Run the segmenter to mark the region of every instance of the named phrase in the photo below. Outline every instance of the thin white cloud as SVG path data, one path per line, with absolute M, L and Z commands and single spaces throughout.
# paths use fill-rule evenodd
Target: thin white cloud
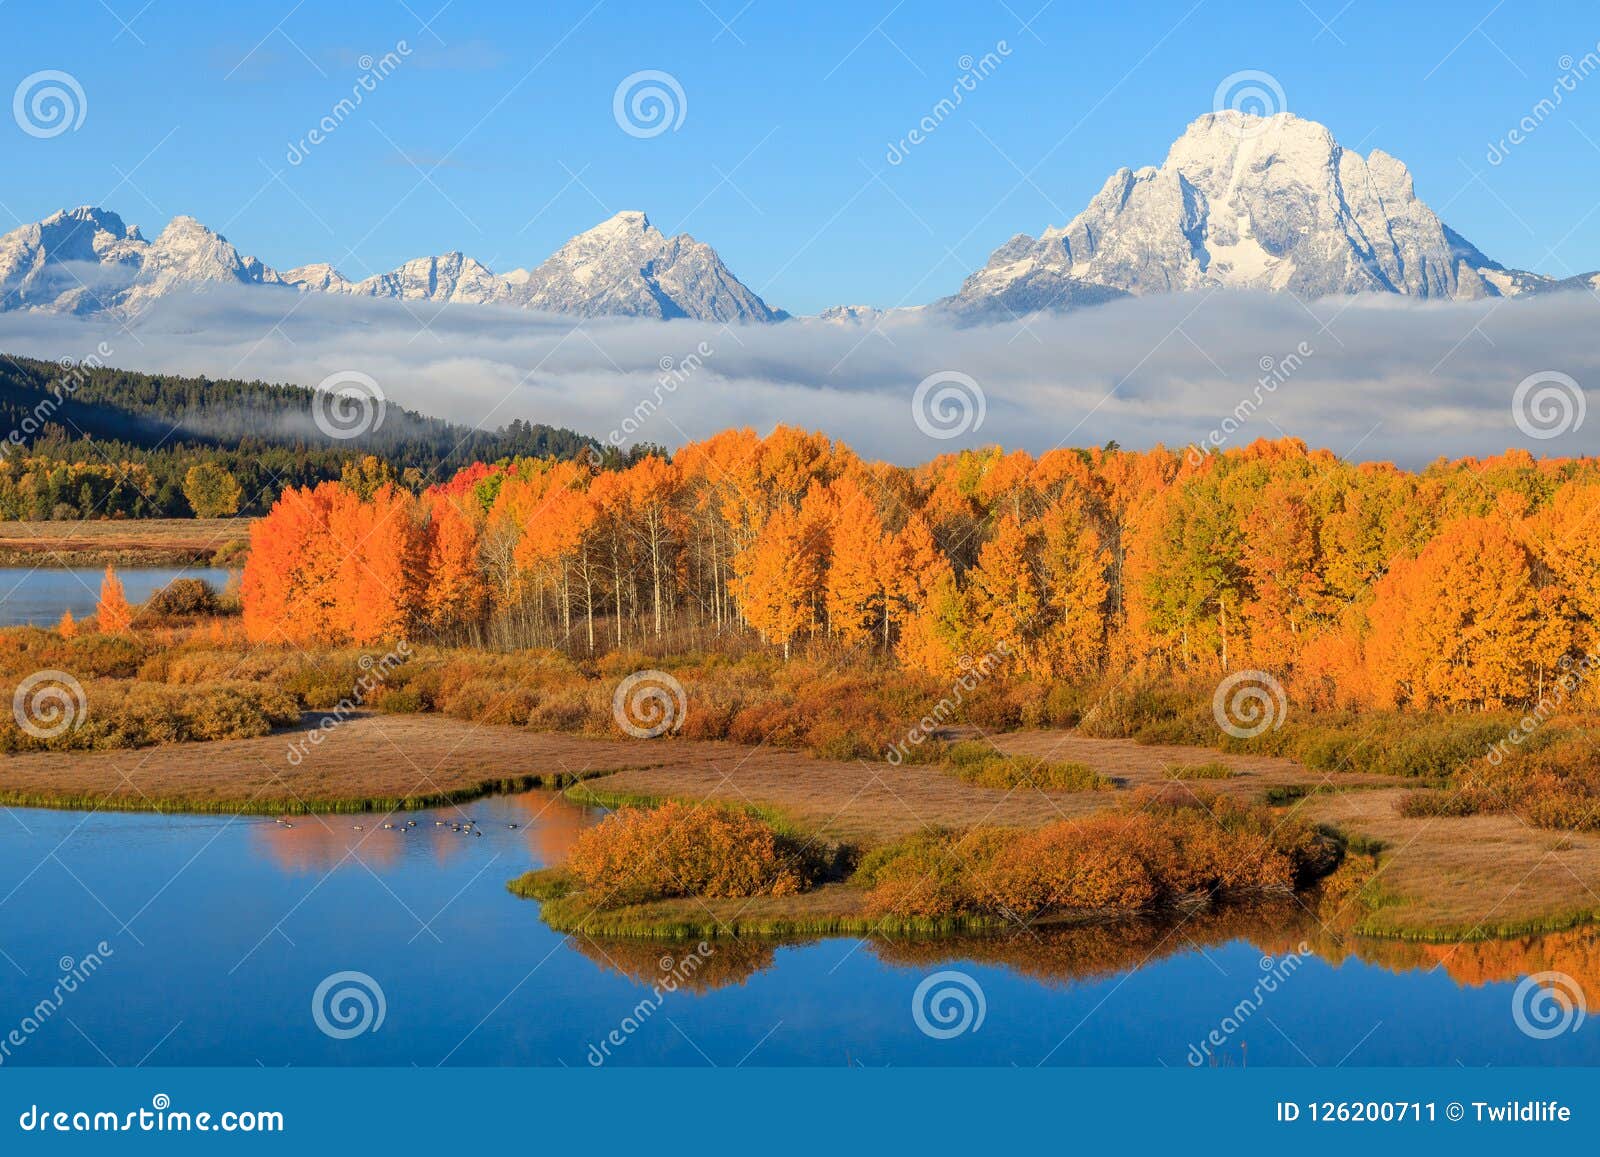
M 1523 301 L 1426 303 L 1388 297 L 1328 299 L 1306 305 L 1288 296 L 1234 293 L 1147 298 L 1023 322 L 959 328 L 930 314 L 894 314 L 877 329 L 809 320 L 731 327 L 693 322 L 576 319 L 485 307 L 402 304 L 259 290 L 223 290 L 164 298 L 125 333 L 108 320 L 0 313 L 0 350 L 42 357 L 79 356 L 104 339 L 114 351 L 108 362 L 131 369 L 315 384 L 336 370 L 357 369 L 374 377 L 393 401 L 429 414 L 492 427 L 520 418 L 672 446 L 738 424 L 765 430 L 780 422 L 825 431 L 867 455 L 910 464 L 958 447 L 995 443 L 1040 452 L 1057 445 L 1182 446 L 1221 431 L 1230 445 L 1285 433 L 1358 459 L 1392 459 L 1415 467 L 1442 455 L 1489 454 L 1517 445 L 1551 455 L 1600 450 L 1600 404 L 1583 425 L 1549 440 L 1530 438 L 1512 419 L 1513 394 L 1528 374 L 1555 370 L 1585 385 L 1600 384 L 1600 344 L 1592 340 L 1600 308 L 1588 293 L 1570 293 Z M 986 410 L 981 427 L 945 441 L 928 436 L 913 418 L 912 399 L 919 381 L 942 370 L 968 375 L 982 389 Z M 691 361 L 702 344 L 710 351 L 678 381 L 663 365 Z M 1260 405 L 1236 419 L 1245 398 Z

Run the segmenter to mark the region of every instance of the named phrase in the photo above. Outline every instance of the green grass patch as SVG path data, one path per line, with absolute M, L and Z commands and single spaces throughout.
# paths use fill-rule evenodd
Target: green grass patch
M 1115 788 L 1114 782 L 1079 762 L 1038 760 L 1027 756 L 1002 754 L 984 741 L 963 741 L 949 745 L 944 754 L 944 764 L 956 776 L 975 786 L 1005 790 L 1028 786 L 1051 791 L 1101 791 Z
M 1233 778 L 1238 774 L 1234 769 L 1220 762 L 1213 761 L 1194 765 L 1183 765 L 1167 767 L 1163 778 L 1180 781 L 1203 780 L 1217 780 Z

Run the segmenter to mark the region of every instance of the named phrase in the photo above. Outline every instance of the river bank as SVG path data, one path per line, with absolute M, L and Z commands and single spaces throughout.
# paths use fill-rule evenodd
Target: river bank
M 0 804 L 73 809 L 280 815 L 411 810 L 537 786 L 567 786 L 580 801 L 605 804 L 673 799 L 724 802 L 780 818 L 807 837 L 864 850 L 926 828 L 986 824 L 1029 828 L 1106 809 L 1140 786 L 1176 782 L 1174 768 L 1223 762 L 1233 774 L 1195 786 L 1249 801 L 1292 797 L 1292 812 L 1337 831 L 1373 868 L 1345 908 L 1357 933 L 1425 940 L 1471 940 L 1571 927 L 1600 919 L 1600 836 L 1533 829 L 1508 816 L 1405 818 L 1396 805 L 1415 784 L 1395 777 L 1312 772 L 1285 758 L 1220 754 L 1207 749 L 1094 739 L 1063 731 L 1030 731 L 992 737 L 1002 752 L 1081 761 L 1117 784 L 1113 791 L 1064 792 L 976 787 L 936 767 L 823 760 L 792 752 L 710 741 L 599 739 L 464 722 L 441 716 L 355 714 L 324 729 L 321 715 L 309 714 L 298 728 L 256 738 L 116 751 L 28 753 L 0 759 Z M 728 902 L 665 901 L 638 911 L 615 911 L 602 922 L 610 933 L 691 935 L 713 928 L 770 934 L 862 933 L 873 930 L 847 886 L 829 884 L 800 896 Z M 560 902 L 548 914 L 561 919 Z

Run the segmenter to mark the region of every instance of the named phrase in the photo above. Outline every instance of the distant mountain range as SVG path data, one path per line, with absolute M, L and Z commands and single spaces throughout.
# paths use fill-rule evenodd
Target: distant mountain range
M 1284 112 L 1267 118 L 1227 111 L 1202 116 L 1173 144 L 1161 166 L 1117 170 L 1084 210 L 1063 227 L 1012 237 L 952 295 L 929 307 L 961 323 L 1096 305 L 1125 297 L 1218 288 L 1284 291 L 1306 298 L 1351 293 L 1390 293 L 1432 299 L 1507 297 L 1569 289 L 1600 289 L 1600 273 L 1562 279 L 1503 267 L 1452 230 L 1417 195 L 1406 165 L 1378 149 L 1364 157 L 1341 147 L 1326 127 Z M 61 313 L 136 316 L 158 297 L 224 284 L 413 301 L 490 304 L 572 315 L 769 323 L 787 318 L 736 278 L 711 247 L 685 234 L 666 237 L 640 212 L 622 212 L 570 240 L 536 268 L 499 274 L 460 252 L 415 259 L 390 272 L 352 282 L 329 264 L 311 264 L 279 273 L 187 215 L 176 218 L 152 241 L 108 210 L 86 206 L 57 213 L 0 237 L 0 310 L 34 309 Z M 840 306 L 819 315 L 837 324 L 869 324 L 884 312 L 867 306 Z
M 106 312 L 135 317 L 157 298 L 217 285 L 237 285 L 415 301 L 503 305 L 565 314 L 765 322 L 785 318 L 734 277 L 710 247 L 685 234 L 667 238 L 639 212 L 623 212 L 571 240 L 536 268 L 499 275 L 461 252 L 415 259 L 390 272 L 352 282 L 328 264 L 307 265 L 281 273 L 252 256 L 244 256 L 221 235 L 188 216 L 176 217 L 151 241 L 111 210 L 86 206 L 62 211 L 0 237 L 0 310 L 30 309 L 84 315 Z

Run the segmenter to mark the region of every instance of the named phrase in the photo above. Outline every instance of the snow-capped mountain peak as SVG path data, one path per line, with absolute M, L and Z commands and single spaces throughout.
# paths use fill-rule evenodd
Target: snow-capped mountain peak
M 999 249 L 948 304 L 964 311 L 1039 308 L 1052 294 L 1073 304 L 1099 290 L 1136 295 L 1220 287 L 1291 291 L 1302 296 L 1363 292 L 1389 292 L 1427 298 L 1473 297 L 1537 290 L 1549 279 L 1504 270 L 1454 234 L 1416 194 L 1413 176 L 1400 160 L 1377 148 L 1364 156 L 1343 148 L 1325 126 L 1286 112 L 1264 117 L 1228 110 L 1201 116 L 1172 144 L 1162 165 L 1115 171 L 1082 213 L 1064 226 L 1047 229 L 1037 238 L 1019 234 Z
M 285 286 L 299 291 L 445 303 L 496 304 L 590 316 L 611 315 L 732 321 L 770 321 L 783 317 L 735 278 L 711 248 L 686 235 L 664 236 L 641 211 L 623 211 L 571 239 L 538 267 L 501 276 L 460 250 L 414 259 L 393 270 L 352 282 L 328 263 L 306 264 L 281 274 L 254 257 L 243 255 L 226 239 L 189 215 L 174 217 L 153 241 L 108 210 L 86 206 L 62 211 L 0 237 L 0 309 L 32 308 L 57 312 L 137 314 L 160 296 L 215 283 Z
M 570 240 L 524 278 L 516 289 L 519 302 L 530 308 L 587 315 L 610 314 L 666 318 L 689 317 L 718 321 L 775 320 L 784 315 L 770 307 L 732 275 L 712 248 L 683 233 L 668 238 L 639 211 L 622 211 Z

